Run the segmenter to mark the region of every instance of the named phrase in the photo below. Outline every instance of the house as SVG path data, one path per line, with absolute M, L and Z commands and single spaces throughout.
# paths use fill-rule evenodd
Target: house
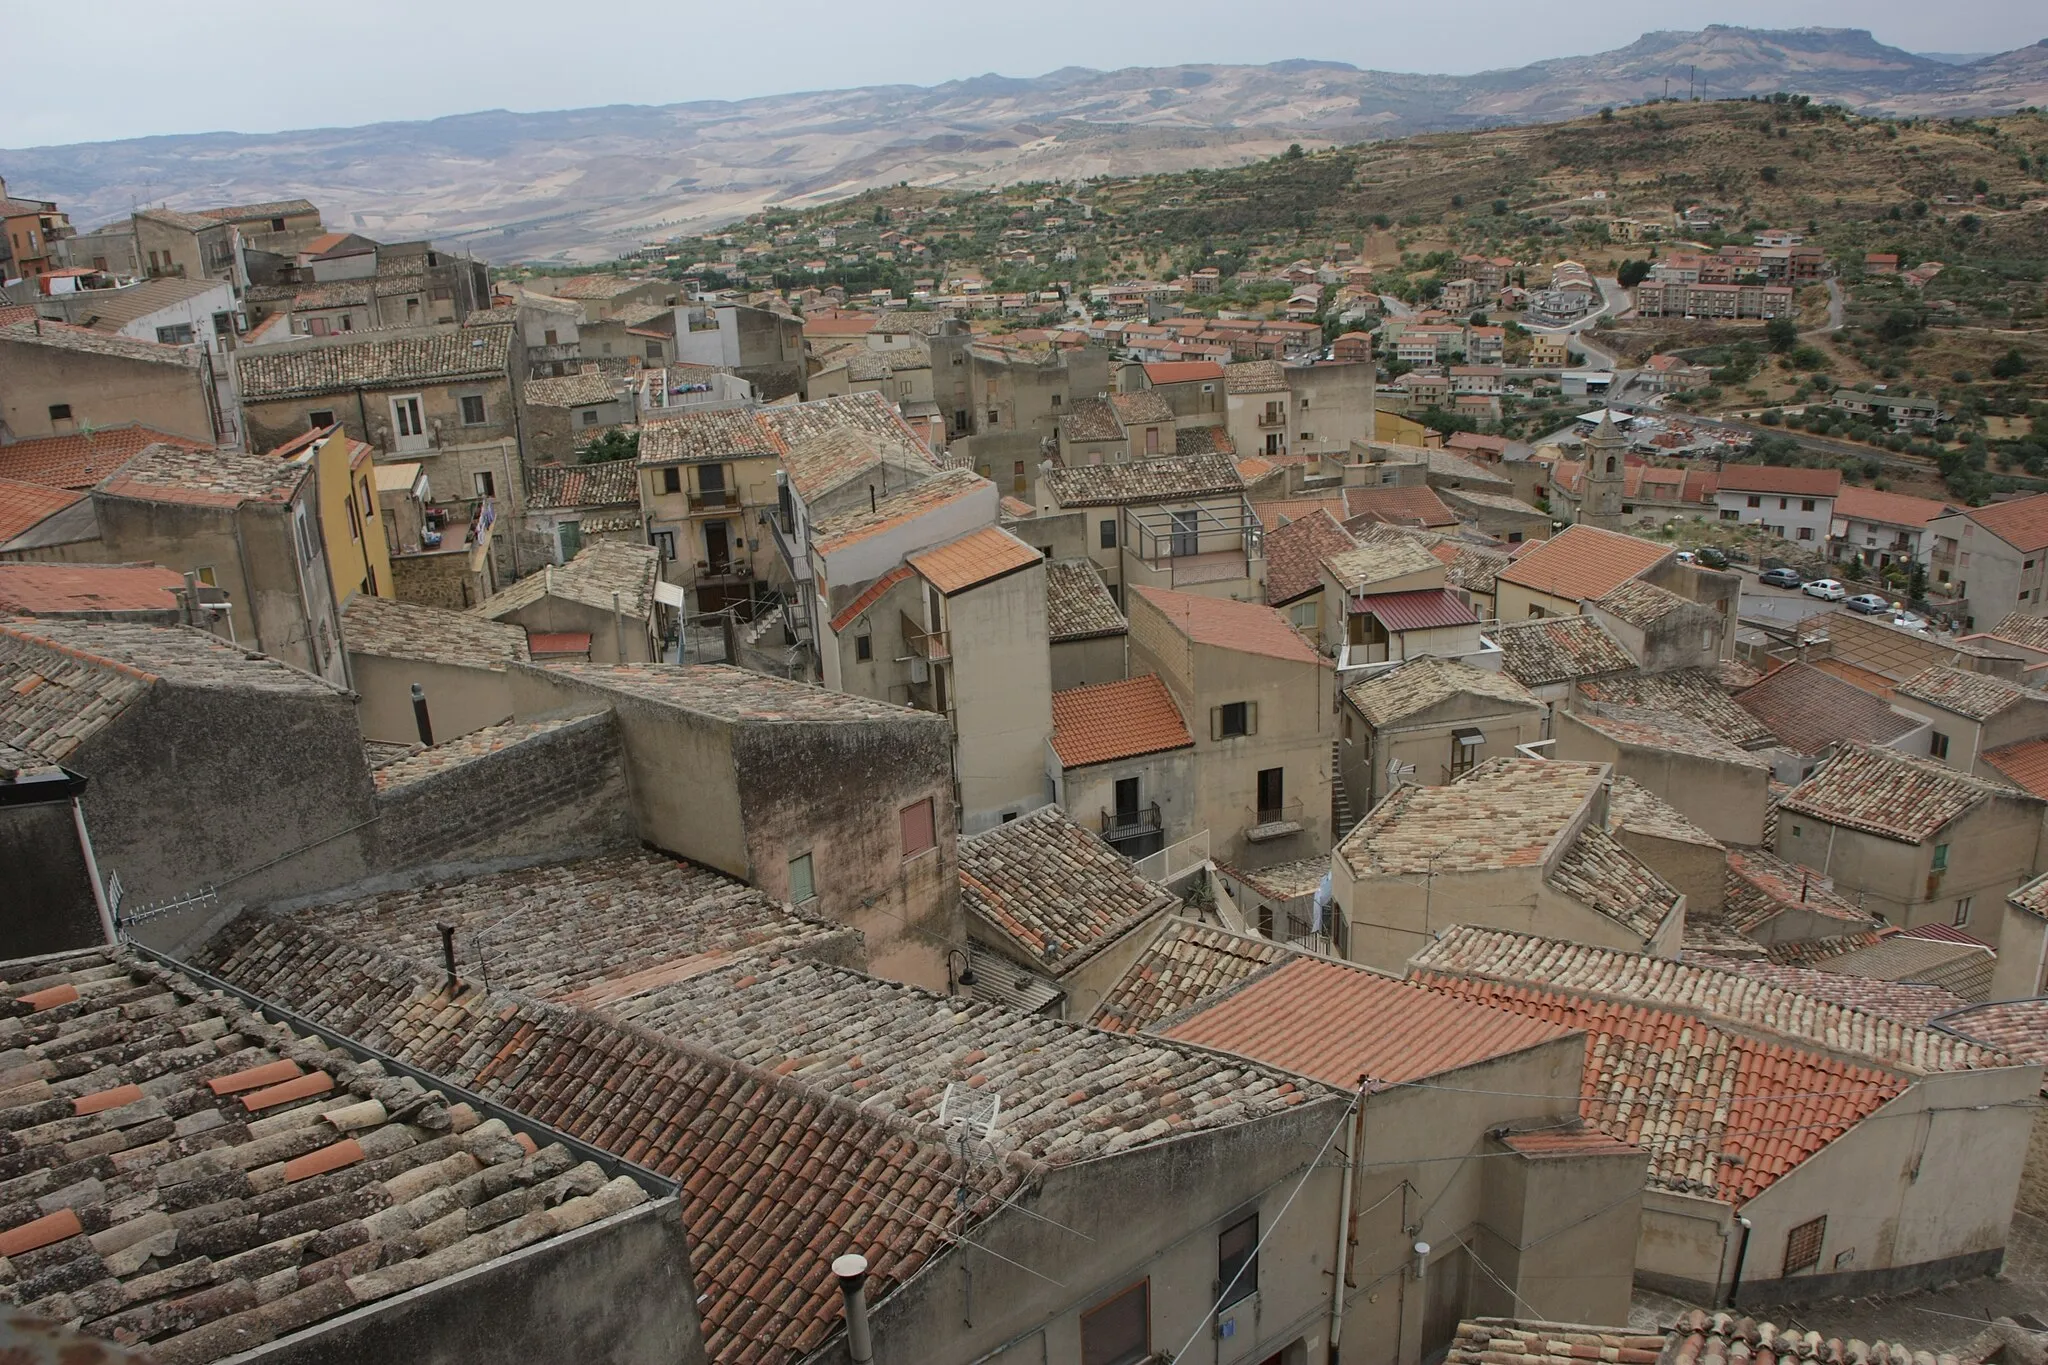
M 1511 545 L 1544 538 L 1551 534 L 1554 524 L 1550 515 L 1507 493 L 1462 489 L 1441 490 L 1440 498 L 1463 524 L 1504 544 Z
M 1328 510 L 1316 506 L 1305 515 L 1283 520 L 1265 530 L 1263 545 L 1266 558 L 1266 603 L 1287 611 L 1291 625 L 1312 639 L 1322 637 L 1321 615 L 1325 594 L 1321 565 L 1324 559 L 1357 548 L 1357 541 Z
M 528 379 L 521 387 L 520 399 L 524 406 L 524 430 L 526 458 L 532 462 L 573 461 L 580 449 L 609 430 L 635 421 L 634 396 L 615 379 L 593 370 L 557 377 Z
M 761 511 L 778 505 L 778 473 L 788 446 L 748 410 L 688 411 L 643 424 L 640 431 L 637 466 L 647 541 L 660 551 L 662 579 L 694 594 L 696 611 L 710 612 L 752 597 L 751 583 L 768 577 L 768 560 L 751 549 Z
M 1711 381 L 1711 368 L 1694 364 L 1675 353 L 1662 353 L 1650 357 L 1639 374 L 1639 380 L 1654 392 L 1685 393 L 1704 386 Z
M 138 210 L 131 215 L 136 255 L 145 262 L 145 272 L 149 278 L 217 279 L 227 282 L 240 291 L 251 283 L 239 228 L 227 220 L 160 207 Z
M 284 1352 L 329 1352 L 350 1358 L 534 1351 L 553 1357 L 668 1358 L 700 1365 L 706 1357 L 676 1185 L 637 1167 L 601 1167 L 549 1126 L 500 1109 L 486 1113 L 363 1058 L 359 1042 L 326 1028 L 303 1038 L 265 1023 L 243 1000 L 202 985 L 176 963 L 128 947 L 0 964 L 17 1016 L 32 1022 L 21 1065 L 56 1072 L 54 1037 L 36 1038 L 60 1016 L 91 1032 L 117 1031 L 130 1046 L 87 1073 L 46 1083 L 46 1103 L 63 1104 L 135 1185 L 72 1182 L 66 1203 L 39 1217 L 10 1214 L 10 1258 L 97 1274 L 95 1297 L 70 1300 L 91 1330 L 61 1350 L 76 1358 L 214 1361 L 285 1339 Z M 415 1211 L 458 1202 L 463 1171 L 495 1169 L 500 1202 L 399 1251 L 332 1262 L 335 1246 L 380 1241 L 420 1222 Z M 263 1266 L 272 1295 L 260 1299 L 247 1282 L 193 1312 L 193 1286 L 207 1285 L 232 1246 L 243 1267 Z M 584 1307 L 543 1306 L 524 1292 L 536 1264 L 580 1284 Z M 169 1119 L 135 1120 L 165 1109 L 210 1136 L 200 1165 L 154 1133 Z M 51 1186 L 69 1174 L 62 1145 L 26 1147 L 21 1178 Z M 215 1233 L 170 1235 L 205 1179 Z M 603 1286 L 634 1285 L 636 1303 L 604 1306 Z M 10 1116 L 10 1138 L 30 1127 L 22 1107 Z M 287 1221 L 260 1211 L 283 1202 L 294 1211 Z
M 1951 514 L 1950 505 L 1939 501 L 1854 486 L 1843 486 L 1835 498 L 1829 548 L 1831 558 L 1843 563 L 1852 560 L 1876 570 L 1899 564 L 1927 565 L 1933 548 L 1931 526 L 1936 519 Z
M 1760 847 L 1731 850 L 1726 855 L 1727 888 L 1722 917 L 1722 923 L 1752 942 L 1766 946 L 1783 943 L 1807 943 L 1874 931 L 1879 923 L 1834 891 L 1831 879 L 1820 877 L 1812 869 L 1786 862 Z M 1812 982 L 1796 978 L 1801 983 L 1793 987 L 1811 995 L 1822 989 Z
M 222 594 L 202 590 L 195 603 L 181 574 L 157 565 L 40 564 L 0 562 L 0 614 L 28 617 L 125 622 L 163 626 L 189 625 L 209 626 L 214 614 L 205 607 L 223 605 Z
M 569 562 L 559 567 L 549 564 L 490 597 L 472 610 L 482 620 L 507 623 L 525 630 L 532 653 L 578 658 L 597 664 L 649 662 L 660 657 L 664 632 L 657 606 L 658 555 L 651 546 L 598 539 L 584 546 Z
M 1963 599 L 1968 621 L 1999 621 L 2016 612 L 2031 616 L 2048 616 L 2048 494 L 2038 494 L 1976 508 L 1955 510 L 1930 520 L 1926 529 L 1933 543 L 1929 559 L 1931 580 L 1942 594 Z
M 1778 856 L 1832 877 L 1837 890 L 1894 925 L 1906 927 L 1953 925 L 1998 950 L 1992 998 L 2013 999 L 2040 993 L 2043 949 L 2048 943 L 2048 916 L 2008 901 L 2008 894 L 2033 879 L 2042 866 L 2043 800 L 2023 790 L 1884 748 L 1848 744 L 1779 802 L 1774 848 Z
M 1899 271 L 1899 258 L 1896 253 L 1868 252 L 1864 258 L 1864 269 L 1866 274 L 1893 274 Z
M 342 611 L 342 633 L 348 652 L 357 712 L 365 740 L 389 744 L 432 744 L 449 741 L 510 720 L 514 714 L 507 665 L 530 658 L 526 632 L 517 625 L 485 619 L 473 614 L 358 594 L 350 598 Z
M 1276 360 L 1244 361 L 1226 368 L 1227 429 L 1237 450 L 1246 454 L 1311 454 L 1346 451 L 1353 440 L 1369 440 L 1374 436 L 1375 370 L 1370 362 L 1321 362 L 1285 366 Z
M 1483 925 L 1604 944 L 1629 952 L 1674 957 L 1680 949 L 1685 916 L 1685 898 L 1606 832 L 1610 770 L 1605 765 L 1496 756 L 1446 786 L 1399 785 L 1339 842 L 1332 859 L 1332 890 L 1339 917 L 1337 943 L 1346 959 L 1395 971 L 1449 924 Z
M 1701 1300 L 1722 1298 L 1739 1281 L 1738 1303 L 1781 1303 L 1873 1292 L 1881 1285 L 1932 1285 L 1992 1269 L 2002 1258 L 2031 1119 L 2001 1108 L 2037 1084 L 2034 1068 L 1955 1037 L 1724 971 L 1601 946 L 1461 925 L 1422 949 L 1409 968 L 1411 980 L 1452 996 L 1584 1030 L 1587 1062 L 1582 1115 L 1608 1137 L 1640 1143 L 1649 1154 L 1635 1282 Z M 1972 1154 L 1930 1185 L 1912 1157 L 1935 1140 Z
M 1583 604 L 1606 595 L 1667 559 L 1674 552 L 1666 546 L 1584 524 L 1575 524 L 1515 559 L 1498 577 L 1497 616 L 1503 621 L 1581 614 Z
M 1058 1017 L 1086 1021 L 1158 930 L 1163 919 L 1182 910 L 1180 898 L 1135 873 L 1122 853 L 1053 804 L 959 840 L 960 901 L 970 937 L 1007 962 L 1054 981 L 1061 992 Z
M 1570 363 L 1567 333 L 1536 333 L 1531 336 L 1528 363 L 1531 368 L 1542 370 L 1565 369 Z
M 241 307 L 230 284 L 220 280 L 164 278 L 137 282 L 123 287 L 78 290 L 38 300 L 38 310 L 47 319 L 83 327 L 96 332 L 171 345 L 199 344 L 207 348 L 217 367 L 222 368 L 241 331 Z
M 204 347 L 143 341 L 59 323 L 31 320 L 0 326 L 0 420 L 15 441 L 76 434 L 134 423 L 185 441 L 210 444 L 231 439 L 238 428 L 233 410 L 223 407 L 212 362 Z
M 1460 524 L 1460 517 L 1427 485 L 1407 486 L 1389 483 L 1377 486 L 1345 487 L 1343 493 L 1346 524 L 1368 521 L 1430 529 L 1454 527 Z
M 1553 717 L 1554 758 L 1608 766 L 1617 776 L 1626 777 L 1677 810 L 1719 842 L 1741 844 L 1761 843 L 1770 806 L 1771 765 L 1766 759 L 1735 745 L 1716 731 L 1686 716 L 1644 707 L 1581 702 Z
M 1206 829 L 1196 776 L 1195 740 L 1172 693 L 1156 674 L 1142 674 L 1128 679 L 1079 686 L 1054 692 L 1047 772 L 1057 804 L 1084 819 L 1098 811 L 1101 836 L 1123 856 L 1139 860 Z
M 1920 752 L 1959 770 L 1984 774 L 1983 754 L 1988 750 L 2048 736 L 2048 695 L 2002 678 L 1939 664 L 1899 684 L 1891 691 L 1894 706 L 1928 726 Z
M 1637 661 L 1591 616 L 1575 615 L 1494 622 L 1486 626 L 1483 638 L 1501 651 L 1501 672 L 1517 681 L 1554 711 L 1571 696 L 1573 685 L 1582 680 L 1607 677 L 1634 670 Z
M 539 544 L 522 551 L 522 558 L 537 549 L 533 557 L 559 565 L 572 560 L 586 542 L 603 539 L 641 545 L 649 543 L 641 507 L 641 475 L 632 459 L 573 464 L 530 464 L 526 471 L 524 533 Z
M 1253 596 L 1264 572 L 1260 522 L 1243 494 L 1244 481 L 1230 455 L 1212 454 L 1188 456 L 1175 455 L 1126 463 L 1047 469 L 1040 481 L 1040 516 L 1084 509 L 1095 528 L 1088 549 L 1121 606 L 1129 610 L 1129 592 L 1139 586 L 1241 598 Z
M 1290 627 L 1284 613 L 1259 603 L 1239 602 L 1139 586 L 1127 600 L 1131 672 L 1156 674 L 1166 686 L 1195 739 L 1194 782 L 1200 815 L 1195 828 L 1207 830 L 1213 856 L 1240 868 L 1296 859 L 1323 851 L 1330 843 L 1332 764 L 1331 669 L 1312 644 Z
M 1543 739 L 1547 716 L 1542 703 L 1511 677 L 1457 660 L 1424 655 L 1347 683 L 1339 693 L 1340 774 L 1344 799 L 1369 810 L 1399 784 L 1435 786 L 1455 781 L 1486 758 L 1514 753 L 1518 746 Z
M 1720 521 L 1762 525 L 1768 532 L 1794 542 L 1825 542 L 1829 539 L 1835 515 L 1835 500 L 1841 492 L 1841 470 L 1731 464 L 1722 467 L 1714 500 Z
M 1926 752 L 1928 722 L 1879 696 L 1811 664 L 1795 661 L 1778 668 L 1733 697 L 1736 702 L 1766 725 L 1784 758 L 1775 766 L 1780 780 L 1802 781 L 1819 761 L 1847 742 L 1894 747 L 1903 752 Z
M 639 279 L 614 274 L 593 274 L 567 277 L 537 276 L 525 282 L 524 290 L 580 305 L 585 325 L 619 318 L 629 313 L 643 312 L 650 308 L 673 306 L 677 300 L 677 286 L 671 281 Z
M 55 489 L 89 491 L 143 449 L 158 442 L 198 449 L 210 446 L 211 442 L 178 437 L 135 422 L 102 429 L 90 426 L 71 434 L 16 440 L 0 445 L 0 479 L 41 485 Z
M 1831 404 L 1842 411 L 1884 423 L 1901 430 L 1929 430 L 1946 419 L 1937 398 L 1925 395 L 1896 394 L 1875 390 L 1867 392 L 1854 389 L 1839 389 L 1832 395 Z
M 1045 565 L 1046 605 L 1052 689 L 1057 693 L 1075 687 L 1118 680 L 1125 676 L 1128 623 L 1111 596 L 1094 562 L 1085 558 L 1050 560 Z
M 345 439 L 324 438 L 286 458 L 159 443 L 145 447 L 95 487 L 88 499 L 70 505 L 9 542 L 0 552 L 6 559 L 73 562 L 143 562 L 159 564 L 225 592 L 236 639 L 339 686 L 348 686 L 348 664 L 338 632 L 338 605 L 346 593 L 365 589 L 368 557 L 384 551 L 381 529 L 362 516 L 353 482 L 365 468 Z M 344 500 L 357 519 L 329 522 L 329 495 Z
M 1447 565 L 1416 539 L 1399 528 L 1379 527 L 1358 534 L 1349 548 L 1324 556 L 1318 567 L 1322 596 L 1322 645 L 1331 655 L 1354 646 L 1364 654 L 1359 662 L 1381 662 L 1402 656 L 1386 621 L 1366 605 L 1380 597 L 1395 598 L 1393 614 L 1398 632 L 1448 630 L 1454 633 L 1448 643 L 1427 633 L 1415 639 L 1415 652 L 1458 653 L 1476 618 L 1462 600 L 1447 590 Z M 1421 609 L 1402 612 L 1404 605 Z
M 1681 668 L 1712 667 L 1724 652 L 1732 653 L 1733 640 L 1723 613 L 1641 578 L 1629 579 L 1607 593 L 1582 603 L 1584 610 L 1630 653 L 1646 673 Z

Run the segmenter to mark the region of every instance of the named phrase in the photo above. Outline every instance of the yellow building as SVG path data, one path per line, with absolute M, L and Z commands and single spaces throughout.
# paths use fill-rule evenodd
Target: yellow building
M 317 430 L 272 452 L 283 459 L 305 459 L 314 465 L 320 525 L 337 607 L 358 593 L 387 598 L 395 597 L 388 541 L 382 522 L 371 445 L 353 439 L 339 426 Z
M 1437 439 L 1427 427 L 1411 418 L 1384 410 L 1374 412 L 1373 440 L 1421 447 L 1438 443 Z

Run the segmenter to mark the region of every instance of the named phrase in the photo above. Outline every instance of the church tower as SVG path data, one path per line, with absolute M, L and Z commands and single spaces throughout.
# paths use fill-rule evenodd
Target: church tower
M 1619 529 L 1625 521 L 1623 509 L 1626 440 L 1615 425 L 1610 412 L 1603 414 L 1599 426 L 1584 442 L 1585 469 L 1579 515 L 1580 522 L 1605 529 Z

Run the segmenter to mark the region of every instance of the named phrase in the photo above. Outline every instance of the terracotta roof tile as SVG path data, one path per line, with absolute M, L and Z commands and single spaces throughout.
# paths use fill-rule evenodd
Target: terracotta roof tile
M 1934 666 L 1895 687 L 1895 695 L 1925 703 L 1977 721 L 1987 720 L 2026 700 L 2048 701 L 2048 695 L 2038 694 L 1994 675 L 1944 666 Z
M 2029 649 L 2048 652 L 2048 618 L 2017 612 L 2008 615 L 1986 633 L 1997 640 L 2017 644 Z M 4 461 L 9 447 L 0 447 L 0 471 L 5 469 Z
M 1356 540 L 1327 511 L 1318 508 L 1266 531 L 1263 541 L 1267 564 L 1267 604 L 1280 607 L 1321 589 L 1321 564 L 1324 559 L 1356 547 Z
M 1816 1334 L 1726 1313 L 1711 1313 L 1695 1308 L 1686 1313 L 1668 1330 L 1665 1360 L 1669 1365 L 1708 1365 L 1712 1362 L 1747 1360 L 1753 1362 L 1803 1360 L 1827 1361 L 1914 1362 L 1918 1365 L 1960 1365 L 1955 1354 L 1919 1351 L 1900 1343 L 1878 1340 L 1845 1342 L 1837 1338 L 1821 1339 Z
M 1891 709 L 1881 698 L 1810 664 L 1796 662 L 1780 668 L 1735 696 L 1737 703 L 1765 724 L 1779 743 L 1802 755 L 1817 755 L 1832 745 L 1847 741 L 1885 745 L 1916 728 L 1917 722 Z
M 1793 992 L 1917 1027 L 1929 1027 L 1938 1016 L 1966 1005 L 1967 1001 L 1946 989 L 1934 985 L 1901 983 L 1848 975 L 1807 967 L 1783 966 L 1764 959 L 1702 955 L 1697 964 L 1726 971 Z M 1688 953 L 1685 960 L 1694 961 L 1694 954 Z
M 1688 668 L 1649 673 L 1629 673 L 1578 681 L 1578 693 L 1587 700 L 1608 706 L 1667 712 L 1708 732 L 1727 743 L 1743 749 L 1771 744 L 1775 738 L 1761 720 L 1734 702 L 1715 668 Z
M 329 341 L 243 349 L 235 359 L 243 400 L 257 403 L 370 388 L 508 378 L 512 327 L 483 327 L 379 337 L 337 342 Z
M 1344 489 L 1346 521 L 1362 517 L 1393 524 L 1433 527 L 1457 526 L 1459 517 L 1426 485 L 1401 486 L 1387 485 L 1378 487 L 1354 487 Z
M 1118 418 L 1125 426 L 1169 423 L 1175 420 L 1174 410 L 1163 396 L 1150 388 L 1113 394 L 1108 398 Z
M 2048 550 L 2048 494 L 2040 494 L 1967 510 L 1964 514 L 1978 525 L 1998 536 L 2021 551 Z
M 1179 900 L 1160 886 L 1138 876 L 1127 859 L 1052 804 L 958 841 L 958 860 L 962 908 L 1008 940 L 1011 951 L 1023 953 L 1034 968 L 1058 978 L 1163 911 L 1179 906 Z
M 349 600 L 342 614 L 343 638 L 350 653 L 486 668 L 502 672 L 508 662 L 529 658 L 526 632 L 518 626 L 492 621 L 476 615 L 358 593 Z
M 1227 393 L 1236 394 L 1287 392 L 1285 372 L 1279 361 L 1259 360 L 1235 363 L 1224 367 Z
M 1717 849 L 1723 846 L 1681 812 L 1629 778 L 1616 776 L 1611 779 L 1608 827 L 1609 834 L 1630 833 Z
M 1043 482 L 1048 497 L 1061 508 L 1112 506 L 1242 493 L 1243 481 L 1231 456 L 1220 454 L 1184 456 L 1179 455 L 1104 464 L 1051 469 L 1044 473 Z
M 2019 790 L 1893 750 L 1850 744 L 1818 768 L 1778 804 L 1781 810 L 1906 843 L 1919 843 L 1983 801 L 2001 796 L 2041 803 Z
M 1128 625 L 1092 559 L 1053 560 L 1046 567 L 1048 628 L 1051 642 L 1058 643 L 1127 633 Z
M 1317 664 L 1324 662 L 1313 645 L 1290 625 L 1284 613 L 1262 604 L 1215 598 L 1136 585 L 1132 594 L 1158 611 L 1172 627 L 1197 644 L 1295 662 Z
M 1719 732 L 1706 724 L 1674 712 L 1649 708 L 1596 704 L 1583 705 L 1571 713 L 1575 720 L 1619 745 L 1673 753 L 1749 769 L 1769 769 L 1768 761 L 1725 740 Z
M 734 409 L 683 413 L 645 422 L 640 429 L 638 464 L 649 468 L 704 460 L 731 460 L 780 457 L 787 453 L 787 447 L 780 437 L 751 411 Z
M 1597 622 L 1588 616 L 1543 618 L 1487 625 L 1486 636 L 1503 651 L 1503 671 L 1530 688 L 1633 671 L 1636 659 Z
M 1570 1037 L 1570 1030 L 1527 1016 L 1478 1006 L 1363 967 L 1306 955 L 1294 955 L 1162 1029 L 1161 1036 L 1227 1051 L 1350 1091 L 1366 1076 L 1371 1090 L 1430 1077 Z
M 486 756 L 550 733 L 585 717 L 561 716 L 525 721 L 507 721 L 474 730 L 458 738 L 425 747 L 414 747 L 404 756 L 378 766 L 372 771 L 373 783 L 380 792 L 390 791 L 442 774 Z
M 1720 471 L 1718 485 L 1722 491 L 1810 497 L 1834 497 L 1843 489 L 1840 469 L 1738 464 L 1725 464 Z
M 40 319 L 0 326 L 0 346 L 12 344 L 167 366 L 196 371 L 200 366 L 199 348 L 194 346 L 161 344 Z
M 614 692 L 735 724 L 788 722 L 814 724 L 890 722 L 912 725 L 946 725 L 945 719 L 928 712 L 727 665 L 556 663 L 545 666 L 548 675 L 572 680 L 600 692 Z
M 1583 830 L 1558 859 L 1545 882 L 1554 889 L 1577 900 L 1622 925 L 1647 942 L 1654 938 L 1679 905 L 1680 894 L 1620 843 L 1596 827 Z
M 636 466 L 632 460 L 615 460 L 572 465 L 544 464 L 529 466 L 526 472 L 526 502 L 529 510 L 548 510 L 599 507 L 639 507 L 639 486 Z
M 1077 687 L 1052 694 L 1053 732 L 1049 742 L 1063 767 L 1073 768 L 1193 746 L 1193 739 L 1173 697 L 1156 674 L 1144 674 L 1131 679 Z
M 0 445 L 0 478 L 75 490 L 89 490 L 147 446 L 160 443 L 204 449 L 206 444 L 134 424 L 77 434 L 26 439 Z
M 1358 876 L 1398 876 L 1536 866 L 1544 862 L 1601 785 L 1603 764 L 1497 758 L 1481 763 L 1462 779 L 1445 786 L 1402 786 L 1383 800 L 1340 842 L 1337 852 Z
M 1878 942 L 1819 960 L 1815 965 L 1828 972 L 1881 981 L 1936 985 L 1970 1001 L 1983 1001 L 1989 996 L 1996 955 L 1984 945 L 1924 938 L 1901 932 L 1884 935 Z
M 1875 929 L 1877 922 L 1831 890 L 1817 873 L 1761 849 L 1730 850 L 1727 859 L 1727 886 L 1722 915 L 1726 923 L 1742 934 L 1752 934 L 1782 914 L 1794 911 L 1841 920 L 1839 934 Z
M 1669 547 L 1582 524 L 1574 524 L 1517 559 L 1499 575 L 1501 580 L 1552 596 L 1580 602 L 1604 596 L 1674 552 Z
M 914 576 L 914 571 L 905 564 L 896 566 L 876 579 L 846 604 L 831 620 L 831 628 L 836 633 L 844 630 L 885 595 L 891 589 Z
M 1219 381 L 1225 378 L 1224 366 L 1211 361 L 1181 361 L 1177 362 L 1158 362 L 1146 364 L 1143 368 L 1149 382 L 1155 386 L 1200 381 Z
M 1168 919 L 1147 949 L 1131 965 L 1103 999 L 1090 1024 L 1118 1032 L 1139 1032 L 1227 989 L 1282 960 L 1289 950 L 1262 938 L 1245 936 L 1178 917 Z
M 650 618 L 654 605 L 654 588 L 659 569 L 659 553 L 651 546 L 599 539 L 584 546 L 566 565 L 548 565 L 496 593 L 471 610 L 479 617 L 494 621 L 552 596 L 610 613 L 616 596 L 621 612 L 637 621 Z
M 2048 999 L 2038 998 L 1958 1007 L 1933 1020 L 1934 1027 L 2027 1062 L 2048 1065 Z
M 1624 1327 L 1608 1327 L 1498 1318 L 1477 1318 L 1460 1322 L 1446 1358 L 1446 1365 L 1581 1365 L 1586 1361 L 1612 1361 L 1635 1365 L 1656 1365 L 1665 1343 L 1663 1335 L 1638 1333 Z
M 1043 562 L 1039 552 L 999 526 L 987 526 L 929 550 L 914 553 L 907 558 L 914 569 L 943 594 L 952 595 Z
M 1698 605 L 1679 595 L 1640 579 L 1630 579 L 1596 600 L 1595 604 L 1620 620 L 1639 627 L 1649 627 L 1673 614 Z
M 816 521 L 811 525 L 812 544 L 820 553 L 830 553 L 910 521 L 946 505 L 986 492 L 993 494 L 993 484 L 969 469 L 954 469 L 936 473 L 902 491 L 878 499 L 872 507 L 859 506 Z
M 310 471 L 308 463 L 237 451 L 205 449 L 170 443 L 156 443 L 145 447 L 96 487 L 104 495 L 148 502 L 188 504 L 234 508 L 246 502 L 287 502 Z
M 0 562 L 0 616 L 11 612 L 34 616 L 83 616 L 130 612 L 176 613 L 181 608 L 182 575 L 157 564 L 109 565 L 51 562 Z
M 1839 518 L 1911 528 L 1924 528 L 1929 521 L 1948 512 L 1949 503 L 1845 484 L 1836 496 L 1834 515 Z
M 1538 710 L 1541 705 L 1527 689 L 1506 674 L 1479 669 L 1461 661 L 1424 656 L 1360 679 L 1345 688 L 1345 695 L 1375 728 L 1395 724 L 1455 697 L 1466 696 L 1494 704 L 1489 711 Z
M 1405 536 L 1369 532 L 1357 536 L 1352 547 L 1324 557 L 1323 564 L 1341 589 L 1355 595 L 1370 589 L 1373 585 L 1409 575 L 1443 569 L 1444 565 L 1428 548 Z

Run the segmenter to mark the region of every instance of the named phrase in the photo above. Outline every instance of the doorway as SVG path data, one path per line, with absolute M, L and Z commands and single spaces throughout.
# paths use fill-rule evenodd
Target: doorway
M 705 538 L 707 574 L 715 577 L 728 575 L 731 571 L 730 546 L 728 526 L 724 521 L 707 522 L 704 529 Z
M 1199 530 L 1200 512 L 1198 508 L 1172 512 L 1171 552 L 1174 557 L 1191 557 L 1199 553 Z

